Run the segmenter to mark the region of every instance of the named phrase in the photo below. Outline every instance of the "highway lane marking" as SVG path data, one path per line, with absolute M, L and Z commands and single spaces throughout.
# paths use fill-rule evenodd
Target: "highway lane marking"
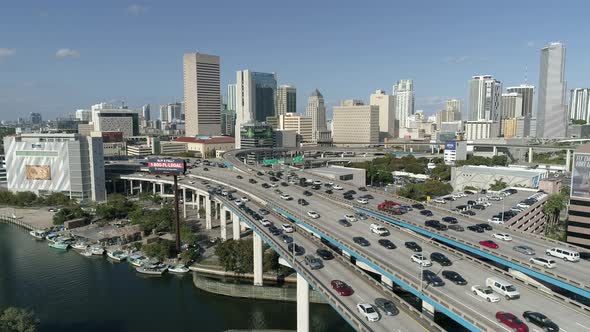
M 501 325 L 497 322 L 496 321 L 491 319 L 477 311 L 476 310 L 469 307 L 466 307 L 469 309 L 474 313 L 482 317 L 492 323 L 498 326 L 506 331 L 510 331 L 509 329 Z M 446 296 L 452 299 L 458 303 L 463 303 L 454 298 L 449 295 Z
M 581 324 L 577 322 L 576 323 L 576 324 L 587 330 L 590 330 L 590 328 Z
M 465 295 L 466 294 L 472 297 L 478 301 L 480 302 L 484 302 L 483 301 L 480 297 L 473 294 L 469 292 L 465 291 Z

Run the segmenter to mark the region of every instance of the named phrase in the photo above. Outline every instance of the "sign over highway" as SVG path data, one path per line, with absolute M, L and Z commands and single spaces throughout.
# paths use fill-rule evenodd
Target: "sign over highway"
M 149 159 L 147 165 L 150 173 L 156 173 L 180 174 L 184 174 L 186 170 L 186 163 L 184 159 Z

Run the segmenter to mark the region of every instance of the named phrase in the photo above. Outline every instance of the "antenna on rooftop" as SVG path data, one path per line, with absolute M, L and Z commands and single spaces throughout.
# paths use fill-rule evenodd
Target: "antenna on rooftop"
M 528 70 L 528 65 L 525 64 L 525 71 L 524 80 L 525 84 L 528 84 L 527 78 Z

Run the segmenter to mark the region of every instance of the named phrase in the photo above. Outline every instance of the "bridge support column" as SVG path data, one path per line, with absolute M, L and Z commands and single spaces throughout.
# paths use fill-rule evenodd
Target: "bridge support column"
M 130 184 L 130 195 L 132 196 L 134 195 L 134 191 L 133 180 L 129 180 Z
M 493 146 L 493 156 L 497 156 L 498 154 L 497 150 L 497 146 Z
M 183 188 L 182 191 L 183 209 L 183 216 L 185 220 L 187 217 L 187 211 L 186 192 L 186 188 Z
M 405 143 L 403 146 L 404 152 L 407 152 L 407 146 Z
M 309 332 L 309 284 L 298 272 L 297 277 L 297 332 Z
M 139 192 L 142 193 L 143 193 L 143 181 L 140 181 L 139 184 Z
M 431 320 L 434 320 L 435 309 L 434 306 L 424 301 L 422 301 L 422 313 L 426 316 Z
M 163 198 L 164 192 L 165 194 L 164 187 L 164 183 L 160 183 L 160 193 Z
M 570 172 L 571 168 L 571 161 L 572 157 L 571 154 L 571 150 L 567 149 L 566 152 L 566 172 Z
M 254 274 L 254 286 L 263 286 L 263 263 L 262 238 L 258 233 L 254 232 L 253 235 L 253 252 Z
M 206 229 L 212 229 L 212 220 L 211 216 L 213 211 L 212 210 L 211 199 L 209 195 L 207 195 L 206 197 L 205 195 L 205 199 L 206 219 Z
M 528 152 L 528 163 L 532 163 L 533 161 L 534 154 L 533 153 L 533 148 L 531 147 L 529 147 Z
M 153 195 L 157 194 L 156 193 L 156 183 L 154 182 L 152 182 Z
M 228 210 L 224 207 L 222 207 L 221 212 L 220 223 L 221 235 L 221 239 L 225 241 L 227 238 L 227 229 L 226 231 L 227 223 L 227 214 Z
M 193 210 L 195 209 L 195 205 L 197 204 L 196 200 L 195 196 L 196 198 L 195 192 L 196 191 L 192 190 L 192 206 Z
M 239 240 L 240 238 L 240 223 L 239 216 L 236 214 L 232 213 L 232 220 L 233 238 L 235 240 Z

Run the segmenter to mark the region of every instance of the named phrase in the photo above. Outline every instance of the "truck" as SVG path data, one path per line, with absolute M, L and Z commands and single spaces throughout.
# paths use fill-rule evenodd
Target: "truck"
M 381 211 L 387 212 L 398 215 L 403 214 L 404 212 L 401 208 L 400 204 L 393 201 L 386 200 L 384 201 L 378 205 L 378 209 Z

